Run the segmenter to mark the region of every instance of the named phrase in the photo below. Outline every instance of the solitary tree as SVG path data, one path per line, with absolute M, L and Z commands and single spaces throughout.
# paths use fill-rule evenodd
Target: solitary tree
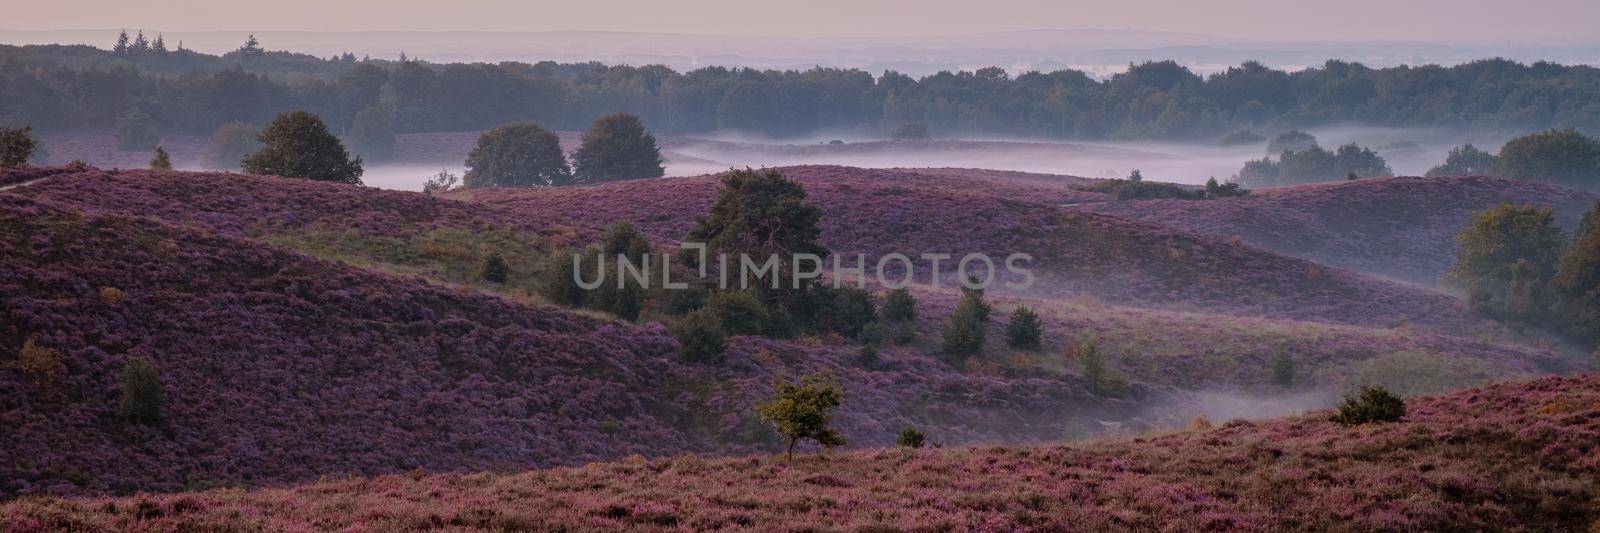
M 582 144 L 573 156 L 573 171 L 576 182 L 587 183 L 616 180 L 659 177 L 664 175 L 663 160 L 653 135 L 646 131 L 638 117 L 625 113 L 616 113 L 597 120 L 588 132 L 583 135 Z
M 1403 400 L 1380 386 L 1363 386 L 1358 392 L 1345 396 L 1336 413 L 1330 417 L 1332 421 L 1345 426 L 1352 426 L 1369 423 L 1400 421 L 1404 417 L 1406 410 Z
M 1041 321 L 1035 312 L 1026 306 L 1018 306 L 1011 315 L 1007 327 L 1007 338 L 1009 346 L 1020 349 L 1036 349 L 1041 345 L 1042 325 Z
M 901 430 L 896 439 L 896 445 L 911 448 L 919 448 L 923 447 L 926 437 L 924 433 L 909 425 Z
M 820 208 L 806 202 L 806 193 L 801 185 L 772 170 L 757 171 L 748 169 L 728 171 L 722 175 L 720 188 L 707 216 L 698 220 L 683 242 L 705 243 L 709 258 L 724 252 L 730 259 L 745 256 L 758 263 L 777 257 L 777 265 L 769 277 L 748 280 L 752 288 L 757 288 L 770 309 L 795 309 L 817 285 L 816 279 L 795 279 L 792 267 L 796 254 L 809 254 L 824 258 L 829 252 L 818 241 L 820 234 L 818 223 L 822 215 Z M 729 280 L 737 280 L 739 267 L 730 264 Z M 698 257 L 685 255 L 684 260 L 691 266 L 699 266 Z
M 838 382 L 829 377 L 818 374 L 810 374 L 802 377 L 799 383 L 782 382 L 776 386 L 776 395 L 772 400 L 758 404 L 757 409 L 762 419 L 773 424 L 778 432 L 788 439 L 786 457 L 792 461 L 794 447 L 801 439 L 810 439 L 829 449 L 847 443 L 841 434 L 829 426 L 835 411 L 842 404 L 843 394 Z
M 119 417 L 128 422 L 149 424 L 160 421 L 163 397 L 157 369 L 150 361 L 142 357 L 130 357 L 124 365 L 119 376 L 121 389 L 119 406 L 117 412 Z
M 1450 150 L 1445 161 L 1441 165 L 1433 167 L 1425 175 L 1429 177 L 1452 176 L 1483 176 L 1496 175 L 1499 165 L 1499 161 L 1497 156 L 1477 148 L 1470 143 Z
M 217 170 L 240 170 L 242 159 L 261 148 L 261 143 L 257 139 L 259 132 L 254 126 L 241 122 L 231 122 L 221 125 L 211 137 L 205 159 L 206 168 Z
M 1536 180 L 1589 189 L 1600 189 L 1600 142 L 1571 129 L 1565 129 L 1533 134 L 1511 140 L 1504 145 L 1499 155 L 1499 174 L 1511 178 Z
M 1503 204 L 1498 207 L 1477 213 L 1456 237 L 1457 249 L 1455 263 L 1445 275 L 1445 282 L 1466 292 L 1474 308 L 1489 315 L 1512 319 L 1527 320 L 1537 318 L 1545 303 L 1545 287 L 1552 276 L 1564 241 L 1562 230 L 1556 225 L 1553 209 Z
M 964 294 L 942 332 L 942 352 L 952 364 L 962 364 L 969 358 L 981 352 L 985 341 L 989 307 L 983 300 L 980 291 L 964 290 Z
M 0 128 L 0 166 L 9 167 L 17 167 L 28 163 L 36 150 L 37 145 L 30 135 L 31 127 L 26 126 L 21 128 Z
M 499 126 L 481 134 L 466 161 L 467 170 L 464 176 L 464 185 L 470 188 L 559 186 L 573 184 L 571 173 L 556 135 L 531 122 Z
M 502 254 L 498 252 L 492 252 L 486 256 L 480 270 L 480 277 L 485 281 L 493 283 L 503 283 L 507 281 L 509 268 Z
M 1585 215 L 1574 238 L 1559 257 L 1552 286 L 1558 297 L 1561 314 L 1573 333 L 1591 342 L 1600 341 L 1600 202 Z M 1600 355 L 1598 348 L 1595 355 Z
M 139 108 L 130 108 L 121 115 L 118 120 L 117 133 L 118 144 L 120 148 L 128 150 L 148 150 L 154 148 L 161 138 L 154 129 L 151 116 Z
M 337 137 L 331 134 L 321 119 L 315 115 L 303 110 L 279 114 L 261 130 L 257 137 L 264 147 L 241 161 L 245 173 L 272 175 L 321 181 L 360 185 L 363 165 L 360 157 L 351 157 Z
M 155 148 L 153 159 L 149 163 L 149 167 L 154 170 L 172 170 L 173 168 L 169 155 L 160 145 Z

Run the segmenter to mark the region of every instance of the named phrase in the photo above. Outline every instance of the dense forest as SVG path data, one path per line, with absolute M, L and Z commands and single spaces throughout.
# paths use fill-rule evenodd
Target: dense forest
M 1542 63 L 1527 65 L 1496 58 L 1450 67 L 1432 65 L 1375 69 L 1356 63 L 1329 61 L 1320 67 L 1287 73 L 1250 62 L 1204 78 L 1173 62 L 1147 62 L 1102 80 L 1074 70 L 1010 75 L 1001 68 L 939 73 L 918 79 L 890 71 L 876 76 L 863 70 L 822 68 L 784 71 L 710 67 L 680 73 L 660 65 L 630 66 L 578 63 L 435 64 L 416 60 L 378 60 L 345 55 L 329 58 L 266 50 L 256 41 L 219 57 L 141 39 L 107 50 L 86 46 L 0 46 L 0 126 L 30 125 L 41 131 L 83 128 L 108 129 L 132 109 L 150 115 L 158 131 L 207 135 L 230 121 L 262 124 L 281 111 L 303 109 L 322 116 L 336 134 L 346 134 L 363 111 L 384 116 L 397 132 L 482 130 L 512 121 L 534 121 L 552 130 L 583 130 L 596 117 L 621 111 L 638 115 L 653 132 L 672 135 L 734 130 L 779 138 L 832 133 L 879 136 L 907 124 L 924 124 L 934 136 L 993 135 L 1073 139 L 1149 139 L 1214 141 L 1241 127 L 1273 130 L 1342 124 L 1401 127 L 1434 127 L 1508 134 L 1563 127 L 1600 134 L 1600 68 Z

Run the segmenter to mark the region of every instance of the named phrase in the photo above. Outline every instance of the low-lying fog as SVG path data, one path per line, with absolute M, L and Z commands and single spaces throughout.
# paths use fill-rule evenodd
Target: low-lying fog
M 847 135 L 818 135 L 807 139 L 763 140 L 725 134 L 700 137 L 665 137 L 661 141 L 668 176 L 700 175 L 734 168 L 810 164 L 835 164 L 865 167 L 968 167 L 1106 178 L 1126 177 L 1132 169 L 1140 169 L 1146 179 L 1199 185 L 1212 176 L 1226 182 L 1248 160 L 1267 156 L 1265 144 L 1222 146 L 1215 143 L 1046 141 L 1009 138 L 940 139 L 914 142 L 888 142 Z M 1420 175 L 1443 160 L 1450 149 L 1468 141 L 1488 150 L 1496 150 L 1505 138 L 1471 137 L 1448 131 L 1358 127 L 1310 129 L 1324 148 L 1331 149 L 1351 141 L 1381 153 L 1397 175 Z M 459 159 L 437 163 L 369 164 L 363 179 L 370 186 L 393 189 L 420 190 L 425 180 L 444 169 L 461 176 L 466 147 L 462 147 Z M 837 139 L 843 144 L 829 144 Z

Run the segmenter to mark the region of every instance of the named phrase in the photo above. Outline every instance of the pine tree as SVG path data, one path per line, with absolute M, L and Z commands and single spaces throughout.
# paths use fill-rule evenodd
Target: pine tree
M 985 340 L 989 306 L 982 299 L 982 291 L 963 289 L 964 294 L 942 332 L 942 351 L 949 363 L 957 365 L 963 364 L 969 358 L 982 352 Z
M 142 55 L 150 51 L 150 44 L 140 29 L 137 34 L 130 49 L 135 55 Z
M 1036 313 L 1026 306 L 1019 306 L 1013 311 L 1007 326 L 1008 345 L 1014 348 L 1023 349 L 1035 349 L 1040 346 L 1042 334 L 1042 323 Z
M 113 48 L 113 52 L 117 55 L 127 55 L 129 48 L 129 37 L 125 30 L 122 30 L 119 34 L 117 41 Z
M 155 148 L 153 159 L 149 163 L 149 167 L 154 170 L 172 170 L 173 168 L 169 155 L 160 145 Z
M 158 36 L 151 45 L 152 50 L 161 56 L 165 56 L 169 52 L 165 44 L 163 35 L 158 34 Z
M 265 50 L 261 47 L 260 43 L 254 35 L 250 34 L 242 47 L 237 51 L 250 55 L 260 55 L 265 53 Z

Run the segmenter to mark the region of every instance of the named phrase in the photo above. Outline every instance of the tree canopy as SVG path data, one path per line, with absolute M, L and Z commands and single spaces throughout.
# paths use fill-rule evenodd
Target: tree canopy
M 1582 134 L 1571 128 L 1538 133 L 1517 138 L 1508 142 L 1500 151 L 1498 168 L 1501 175 L 1512 178 L 1537 180 L 1594 190 L 1600 188 L 1600 141 Z
M 626 113 L 616 113 L 598 119 L 582 138 L 582 144 L 573 156 L 573 173 L 577 182 L 592 183 L 617 180 L 662 177 L 665 173 L 662 158 L 654 136 L 647 132 L 637 116 Z
M 352 158 L 337 137 L 333 136 L 319 117 L 303 110 L 280 114 L 258 133 L 257 139 L 262 145 L 261 149 L 242 160 L 243 172 L 359 185 L 364 166 L 360 157 Z
M 570 185 L 574 182 L 558 137 L 534 123 L 518 123 L 496 127 L 481 134 L 466 161 L 467 170 L 463 178 L 465 186 L 471 188 L 506 187 L 540 187 Z

